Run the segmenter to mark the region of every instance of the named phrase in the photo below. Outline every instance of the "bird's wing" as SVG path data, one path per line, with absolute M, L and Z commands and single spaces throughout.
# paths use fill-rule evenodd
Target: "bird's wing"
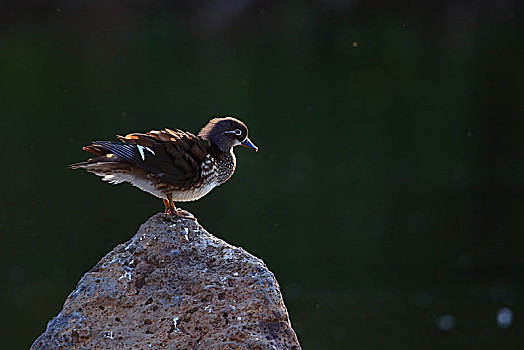
M 151 131 L 146 134 L 138 133 L 134 133 L 123 136 L 116 136 L 123 142 L 99 141 L 93 142 L 93 146 L 97 149 L 101 148 L 120 157 L 124 160 L 135 165 L 156 176 L 163 182 L 181 186 L 189 185 L 199 179 L 201 171 L 201 165 L 205 158 L 208 152 L 208 146 L 199 138 L 193 134 L 181 131 L 174 131 L 169 129 L 165 129 L 160 131 Z

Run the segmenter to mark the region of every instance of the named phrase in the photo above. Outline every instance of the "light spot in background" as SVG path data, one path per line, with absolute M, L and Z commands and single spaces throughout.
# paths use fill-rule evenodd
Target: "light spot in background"
M 359 45 L 357 41 L 353 41 L 352 46 L 355 48 L 359 47 L 357 46 Z
M 507 328 L 511 326 L 513 319 L 513 312 L 508 307 L 504 307 L 504 308 L 499 309 L 497 313 L 497 326 L 500 328 Z
M 455 326 L 455 319 L 453 316 L 449 315 L 443 315 L 438 317 L 435 324 L 438 329 L 444 331 L 448 331 L 452 330 Z

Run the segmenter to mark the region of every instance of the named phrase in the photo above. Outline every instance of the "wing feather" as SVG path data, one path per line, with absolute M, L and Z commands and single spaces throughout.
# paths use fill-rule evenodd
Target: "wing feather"
M 121 142 L 103 141 L 96 141 L 91 145 L 83 148 L 100 156 L 111 153 L 132 164 L 139 167 L 160 178 L 161 181 L 180 186 L 188 185 L 199 180 L 201 172 L 201 165 L 209 151 L 209 146 L 198 137 L 192 134 L 178 130 L 165 129 L 160 131 L 151 131 L 145 134 L 141 133 L 134 133 L 124 136 L 116 135 Z

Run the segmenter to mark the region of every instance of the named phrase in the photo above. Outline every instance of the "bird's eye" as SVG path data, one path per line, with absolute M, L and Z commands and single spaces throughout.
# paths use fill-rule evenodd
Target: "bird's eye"
M 240 136 L 242 133 L 240 129 L 235 129 L 237 130 L 234 130 L 235 135 Z

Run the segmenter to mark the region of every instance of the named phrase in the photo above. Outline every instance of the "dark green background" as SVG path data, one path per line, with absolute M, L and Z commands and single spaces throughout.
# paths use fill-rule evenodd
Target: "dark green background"
M 163 209 L 162 201 L 127 185 L 111 186 L 88 173 L 66 169 L 66 165 L 89 157 L 80 148 L 95 139 L 113 139 L 114 135 L 168 127 L 197 132 L 211 116 L 235 115 L 247 123 L 259 153 L 237 148 L 238 169 L 232 180 L 198 202 L 184 204 L 210 232 L 262 258 L 279 279 L 293 325 L 304 349 L 520 349 L 524 343 L 524 245 L 522 213 L 524 208 L 523 11 L 519 1 L 457 1 L 426 3 L 343 1 L 296 3 L 252 1 L 165 2 L 161 1 L 77 2 L 29 0 L 0 6 L 1 219 L 1 349 L 27 349 L 58 311 L 80 277 L 114 246 L 129 239 L 144 220 Z M 507 330 L 496 327 L 497 310 L 507 306 L 514 312 L 514 322 Z M 457 323 L 451 331 L 439 331 L 435 321 L 442 315 L 452 315 Z

